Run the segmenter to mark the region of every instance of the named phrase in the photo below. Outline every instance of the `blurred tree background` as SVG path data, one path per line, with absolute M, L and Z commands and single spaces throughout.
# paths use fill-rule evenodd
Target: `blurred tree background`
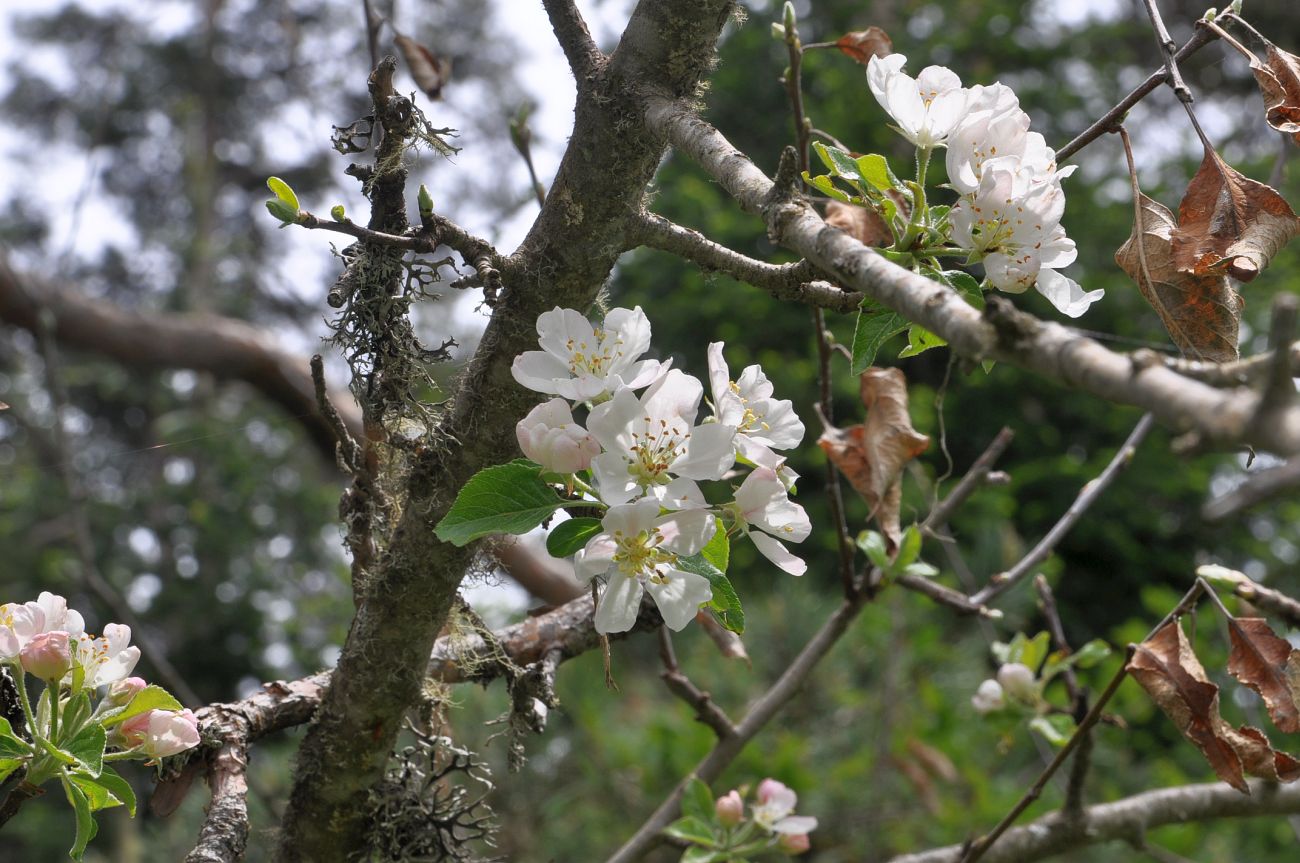
M 367 52 L 360 2 L 194 2 L 72 5 L 12 17 L 2 110 L 8 198 L 0 209 L 0 248 L 18 270 L 127 309 L 209 312 L 249 320 L 307 355 L 318 348 L 333 262 L 322 236 L 288 239 L 261 210 L 266 176 L 284 176 L 305 200 L 361 205 L 327 134 L 362 113 Z M 1 600 L 23 601 L 48 588 L 93 611 L 92 630 L 114 618 L 84 583 L 62 463 L 84 486 L 96 567 L 137 613 L 201 700 L 233 700 L 264 680 L 297 676 L 330 664 L 353 612 L 335 505 L 343 479 L 290 417 L 247 387 L 179 369 L 124 369 L 93 355 L 61 351 L 68 449 L 58 446 L 43 354 L 30 333 L 6 327 L 0 350 L 0 468 L 0 535 L 8 539 Z M 801 793 L 800 812 L 820 817 L 809 860 L 838 863 L 958 841 L 1000 819 L 1052 754 L 1022 727 L 977 719 L 968 698 L 993 668 L 989 643 L 1045 628 L 1027 584 L 1000 600 L 1007 617 L 994 623 L 963 619 L 910 593 L 887 591 L 867 610 L 797 700 L 736 762 L 715 791 L 775 776 Z M 638 638 L 614 646 L 617 693 L 605 689 L 600 657 L 588 654 L 559 673 L 560 706 L 520 776 L 506 776 L 503 744 L 485 723 L 508 708 L 502 688 L 445 692 L 452 733 L 496 764 L 500 854 L 521 863 L 597 859 L 624 839 L 712 743 L 712 734 L 660 685 L 654 639 Z M 1168 433 L 1157 429 L 1129 468 L 1046 563 L 1071 642 L 1136 640 L 1172 606 L 1201 562 L 1222 562 L 1295 593 L 1300 502 L 1276 501 L 1227 526 L 1205 523 L 1199 508 L 1242 477 L 1246 454 L 1172 454 Z M 942 349 L 898 361 L 899 336 L 877 361 L 902 367 L 911 385 L 914 425 L 936 441 L 906 482 L 905 521 L 925 514 L 938 484 L 963 472 L 1004 424 L 1017 434 L 1001 464 L 1011 483 L 981 490 L 953 521 L 961 563 L 979 582 L 1012 564 L 1054 523 L 1125 438 L 1139 414 L 1075 394 L 1010 367 L 962 373 Z M 886 29 L 914 73 L 930 63 L 950 66 L 967 83 L 1011 84 L 1048 142 L 1060 147 L 1155 69 L 1158 50 L 1139 2 L 819 0 L 797 4 L 805 43 L 876 25 Z M 758 361 L 810 427 L 794 463 L 813 525 L 828 524 L 814 412 L 816 365 L 811 313 L 654 251 L 626 255 L 609 290 L 609 304 L 645 307 L 661 354 L 702 375 L 706 342 L 725 339 L 732 370 Z M 510 170 L 465 172 L 430 155 L 412 170 L 452 219 L 491 227 L 525 215 L 531 199 L 506 131 L 510 116 L 554 82 L 519 81 L 519 58 L 531 48 L 471 0 L 401 6 L 397 27 L 453 59 L 454 77 L 434 122 L 458 127 L 467 155 Z M 795 581 L 738 546 L 732 572 L 747 608 L 749 664 L 723 658 L 697 627 L 678 637 L 678 655 L 694 680 L 736 715 L 788 662 L 838 598 L 834 535 L 823 527 L 802 548 L 811 570 Z M 1107 295 L 1075 324 L 1118 348 L 1171 349 L 1156 316 L 1112 260 L 1133 219 L 1119 139 L 1107 135 L 1077 155 L 1064 223 L 1081 252 L 1069 275 Z M 705 101 L 709 119 L 768 172 L 792 135 L 780 74 L 787 59 L 768 31 L 780 5 L 750 2 L 748 23 L 729 26 Z M 1246 63 L 1216 44 L 1183 66 L 1208 132 L 1232 165 L 1300 202 L 1300 180 L 1261 114 Z M 1124 723 L 1099 730 L 1089 801 L 1210 777 L 1209 768 L 1131 682 L 1112 705 Z M 803 75 L 812 122 L 859 152 L 884 152 L 902 176 L 909 154 L 866 89 L 862 68 L 834 50 L 809 54 Z M 652 209 L 764 261 L 790 259 L 696 167 L 669 157 L 658 176 Z M 1129 115 L 1145 192 L 1172 207 L 1201 157 L 1174 95 L 1161 89 Z M 1281 820 L 1162 828 L 1150 841 L 1201 861 L 1274 860 L 1296 844 L 1300 826 Z M 109 814 L 87 860 L 178 860 L 193 842 L 201 793 L 168 820 Z M 66 850 L 66 807 L 34 804 L 6 828 L 0 860 L 59 860 Z M 257 749 L 251 777 L 254 830 L 271 830 L 283 804 L 295 734 Z M 1259 352 L 1272 293 L 1300 291 L 1295 247 L 1245 290 L 1243 355 Z M 454 333 L 468 356 L 478 319 L 472 298 L 450 298 L 420 313 L 433 342 Z M 1285 49 L 1300 47 L 1300 23 L 1289 0 L 1247 0 L 1246 18 Z M 47 183 L 81 184 L 71 233 L 41 192 Z M 836 422 L 858 422 L 857 383 L 836 359 Z M 1204 8 L 1183 0 L 1161 4 L 1175 38 L 1183 42 Z M 951 559 L 932 541 L 924 551 L 948 584 L 962 586 Z M 1140 859 L 1139 851 L 1103 846 L 1069 860 Z M 1199 634 L 1208 666 L 1225 644 L 1209 624 Z M 1016 302 L 1048 320 L 1059 316 L 1033 292 Z M 854 318 L 827 317 L 839 342 L 850 343 Z M 1061 788 L 1053 784 L 1030 816 L 1059 805 Z M 265 860 L 266 834 L 255 834 L 248 860 Z M 849 525 L 861 527 L 867 507 L 850 498 Z M 1227 711 L 1259 712 L 1248 697 Z M 1104 682 L 1115 659 L 1086 680 Z

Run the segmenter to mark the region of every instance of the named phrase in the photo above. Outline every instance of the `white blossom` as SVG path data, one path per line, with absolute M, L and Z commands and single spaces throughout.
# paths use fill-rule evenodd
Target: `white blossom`
M 806 834 L 817 828 L 818 820 L 813 816 L 793 816 L 797 801 L 797 795 L 793 790 L 776 780 L 768 778 L 760 783 L 757 793 L 757 804 L 754 808 L 753 820 L 760 826 L 767 830 L 780 834 Z
M 606 576 L 607 584 L 599 599 L 595 616 L 595 628 L 602 633 L 629 631 L 635 622 L 644 591 L 649 591 L 669 629 L 682 630 L 712 594 L 708 580 L 702 576 L 682 569 L 677 565 L 679 557 L 697 554 L 715 533 L 715 518 L 704 510 L 687 510 L 659 516 L 659 505 L 653 498 L 644 498 L 634 503 L 611 506 L 602 520 L 603 532 L 592 538 L 575 557 L 575 568 L 580 577 L 588 579 Z
M 799 505 L 789 500 L 786 488 L 772 468 L 760 467 L 749 474 L 735 493 L 735 509 L 738 524 L 748 535 L 759 552 L 784 571 L 797 576 L 804 574 L 807 568 L 806 562 L 791 553 L 780 540 L 802 542 L 811 533 L 811 525 L 805 510 Z M 759 529 L 752 532 L 751 527 Z
M 140 658 L 140 649 L 130 644 L 131 629 L 127 625 L 112 623 L 105 625 L 103 635 L 98 637 L 84 636 L 77 640 L 77 661 L 85 670 L 85 685 L 90 688 L 116 682 L 129 676 Z
M 918 148 L 930 149 L 945 145 L 949 134 L 966 113 L 966 105 L 969 95 L 956 74 L 943 66 L 927 66 L 915 79 L 903 72 L 906 56 L 899 54 L 892 54 L 884 58 L 872 57 L 867 68 L 868 83 L 872 93 L 880 104 L 898 124 L 899 131 Z
M 774 450 L 787 450 L 798 446 L 805 432 L 805 427 L 794 411 L 791 400 L 772 398 L 774 388 L 758 364 L 747 366 L 737 380 L 730 380 L 730 371 L 723 354 L 724 342 L 713 342 L 707 348 L 710 387 L 715 415 L 719 423 L 736 427 L 735 451 L 753 464 L 777 468 L 785 461 Z
M 37 600 L 24 603 L 7 603 L 0 606 L 0 660 L 10 659 L 18 655 L 22 648 L 33 638 L 42 633 L 57 631 L 66 632 L 72 639 L 84 634 L 84 620 L 77 611 L 69 609 L 65 598 L 43 590 Z
M 512 374 L 516 381 L 528 389 L 577 401 L 600 399 L 623 387 L 640 388 L 652 383 L 668 366 L 655 360 L 637 360 L 649 347 L 651 335 L 650 323 L 639 306 L 632 310 L 617 308 L 609 312 L 600 328 L 595 327 L 577 311 L 558 307 L 539 316 L 537 326 L 541 351 L 527 351 L 516 357 L 512 365 Z

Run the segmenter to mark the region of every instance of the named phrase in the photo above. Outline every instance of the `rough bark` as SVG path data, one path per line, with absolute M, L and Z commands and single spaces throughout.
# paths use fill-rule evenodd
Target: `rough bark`
M 515 449 L 513 425 L 536 399 L 513 382 L 509 367 L 517 353 L 536 346 L 536 316 L 557 305 L 584 309 L 592 302 L 626 244 L 627 221 L 642 209 L 642 198 L 662 155 L 663 144 L 646 133 L 641 92 L 652 92 L 669 99 L 690 97 L 711 66 L 716 38 L 732 6 L 727 0 L 648 2 L 638 5 L 615 53 L 586 77 L 576 109 L 575 127 L 553 187 L 530 233 L 502 273 L 505 290 L 438 434 L 446 446 L 432 448 L 410 476 L 406 506 L 383 560 L 369 583 L 319 713 L 300 749 L 292 796 L 283 819 L 278 860 L 321 863 L 351 859 L 366 847 L 368 790 L 381 775 L 405 710 L 418 696 L 421 679 L 437 633 L 444 625 L 472 551 L 440 543 L 432 532 L 463 483 L 480 468 L 506 460 Z

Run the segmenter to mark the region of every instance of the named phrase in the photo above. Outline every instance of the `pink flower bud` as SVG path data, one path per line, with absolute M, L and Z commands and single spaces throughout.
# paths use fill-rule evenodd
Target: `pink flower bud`
M 778 843 L 778 848 L 785 853 L 793 856 L 805 853 L 810 849 L 810 839 L 807 833 L 802 834 L 781 834 Z
M 152 759 L 156 759 L 173 755 L 198 745 L 200 737 L 196 718 L 190 710 L 170 711 L 156 709 L 130 718 L 121 724 L 118 734 L 124 748 L 135 749 Z
M 568 404 L 562 399 L 556 398 L 536 406 L 516 427 L 517 438 L 521 449 L 527 457 L 542 465 L 545 469 L 558 473 L 572 473 L 589 468 L 592 459 L 601 452 L 600 444 L 584 429 L 574 421 Z
M 718 822 L 725 826 L 737 826 L 744 818 L 744 804 L 737 790 L 733 789 L 727 794 L 717 799 L 715 803 L 715 809 Z
M 23 668 L 29 673 L 45 681 L 55 681 L 61 679 L 71 666 L 71 654 L 69 634 L 63 631 L 37 633 L 20 651 L 20 660 Z
M 760 804 L 765 804 L 774 798 L 783 796 L 791 790 L 782 783 L 772 778 L 768 778 L 761 781 L 757 791 L 757 799 Z
M 118 707 L 128 705 L 136 695 L 147 686 L 146 681 L 139 677 L 129 677 L 111 684 L 106 699 L 110 707 Z

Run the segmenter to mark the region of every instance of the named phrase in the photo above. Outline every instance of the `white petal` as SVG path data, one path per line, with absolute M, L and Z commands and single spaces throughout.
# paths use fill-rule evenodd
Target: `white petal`
M 587 421 L 587 429 L 605 449 L 625 453 L 631 450 L 633 444 L 632 433 L 632 425 L 643 413 L 640 401 L 630 389 L 620 389 L 615 391 L 611 399 L 592 408 Z
M 693 422 L 703 395 L 703 386 L 698 379 L 674 368 L 653 384 L 642 396 L 641 404 L 645 414 L 656 419 L 675 417 L 680 417 L 688 423 Z
M 737 386 L 743 398 L 750 402 L 770 398 L 774 390 L 773 386 L 758 363 L 745 367 L 740 376 L 736 381 Z
M 696 480 L 718 480 L 734 465 L 734 440 L 736 433 L 734 426 L 712 423 L 693 428 L 683 454 L 673 462 L 669 469 L 672 473 Z
M 557 307 L 538 316 L 537 325 L 540 346 L 546 351 L 567 363 L 575 349 L 587 354 L 598 347 L 595 331 L 590 322 L 576 310 Z
M 724 342 L 713 342 L 708 345 L 707 351 L 708 373 L 711 395 L 716 407 L 725 393 L 729 393 L 729 369 L 723 354 Z
M 654 528 L 659 512 L 659 507 L 656 501 L 644 498 L 633 503 L 610 507 L 602 519 L 602 526 L 605 531 L 614 534 L 621 533 L 626 536 L 631 537 Z
M 788 449 L 798 446 L 805 433 L 805 426 L 795 412 L 791 401 L 786 399 L 779 400 L 765 399 L 750 406 L 761 419 L 766 429 L 751 429 L 749 433 L 778 449 Z
M 1038 277 L 1037 288 L 1059 311 L 1071 318 L 1076 318 L 1084 314 L 1092 303 L 1102 298 L 1104 294 L 1103 288 L 1085 292 L 1077 283 L 1053 270 L 1042 270 Z
M 615 362 L 615 369 L 620 371 L 627 367 L 649 348 L 651 341 L 651 326 L 641 307 L 637 305 L 634 309 L 618 308 L 610 310 L 603 321 L 603 328 L 606 332 L 606 342 L 612 350 L 622 355 L 622 362 Z M 617 340 L 617 345 L 609 345 L 610 339 Z
M 595 577 L 605 575 L 614 564 L 613 557 L 617 550 L 617 544 L 609 533 L 601 533 L 591 539 L 584 548 L 575 555 L 575 569 L 579 578 L 588 581 Z
M 22 646 L 19 641 L 17 634 L 8 626 L 0 625 L 0 660 L 6 660 L 11 659 L 19 654 Z
M 818 826 L 817 818 L 810 816 L 788 816 L 774 823 L 771 828 L 775 833 L 797 835 L 809 833 Z
M 557 380 L 566 380 L 571 377 L 568 366 L 552 355 L 542 351 L 527 351 L 515 357 L 511 369 L 512 376 L 518 383 L 528 389 L 552 395 L 557 392 L 556 385 Z
M 597 377 L 585 371 L 576 377 L 554 381 L 554 391 L 565 398 L 577 402 L 591 400 L 609 391 L 612 383 L 616 385 L 618 378 L 607 378 Z
M 630 365 L 618 378 L 627 381 L 622 385 L 632 389 L 639 389 L 655 382 L 670 369 L 672 360 L 661 362 L 657 360 L 646 360 Z
M 620 452 L 605 452 L 593 459 L 591 465 L 600 499 L 606 504 L 612 506 L 626 503 L 638 494 L 639 487 L 629 472 L 628 462 Z
M 657 496 L 662 506 L 667 509 L 676 510 L 696 509 L 708 507 L 708 503 L 696 483 L 692 480 L 682 477 L 676 477 L 666 486 L 656 487 L 663 492 Z
M 791 553 L 783 544 L 774 538 L 757 531 L 750 531 L 748 535 L 760 553 L 779 568 L 792 575 L 799 576 L 804 574 L 808 568 L 805 561 Z
M 674 631 L 682 630 L 696 615 L 701 604 L 711 600 L 711 590 L 708 580 L 697 574 L 669 568 L 664 575 L 664 583 L 660 583 L 653 578 L 647 582 L 646 588 L 651 594 L 667 626 Z
M 614 573 L 600 596 L 594 617 L 595 627 L 598 633 L 611 633 L 624 632 L 631 629 L 637 618 L 643 592 L 642 588 L 638 580 L 619 573 Z
M 901 74 L 907 59 L 905 55 L 895 53 L 884 57 L 873 56 L 868 63 L 867 74 L 869 88 L 882 107 L 889 111 L 886 99 L 889 81 L 894 77 Z
M 698 553 L 712 538 L 716 530 L 716 524 L 713 516 L 706 511 L 694 509 L 674 513 L 661 518 L 655 523 L 664 538 L 662 547 L 679 555 L 688 556 Z

